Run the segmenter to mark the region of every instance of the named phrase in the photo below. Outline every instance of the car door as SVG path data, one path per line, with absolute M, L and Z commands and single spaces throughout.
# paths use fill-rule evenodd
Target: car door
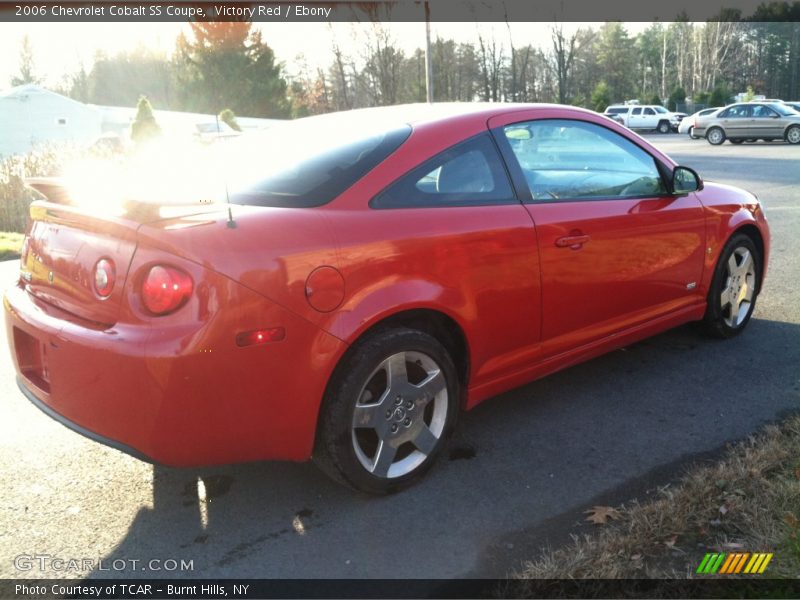
M 658 120 L 657 115 L 654 109 L 647 107 L 642 109 L 642 128 L 647 129 L 656 129 Z
M 730 107 L 720 115 L 720 122 L 728 138 L 743 138 L 749 135 L 750 120 L 752 116 L 752 106 L 742 104 Z
M 773 138 L 781 138 L 783 134 L 781 121 L 777 112 L 765 105 L 754 105 L 752 109 L 751 128 L 750 132 L 754 137 Z
M 630 113 L 628 127 L 632 129 L 637 128 L 642 128 L 644 124 L 644 121 L 641 107 L 632 108 Z
M 594 122 L 546 117 L 547 113 L 539 111 L 540 119 L 492 119 L 490 125 L 525 205 L 536 225 L 541 265 L 542 289 L 542 342 L 544 355 L 553 355 L 705 301 L 699 288 L 704 260 L 704 211 L 695 194 L 673 195 L 668 192 L 656 159 L 631 139 Z M 508 143 L 509 137 L 517 138 L 515 144 Z

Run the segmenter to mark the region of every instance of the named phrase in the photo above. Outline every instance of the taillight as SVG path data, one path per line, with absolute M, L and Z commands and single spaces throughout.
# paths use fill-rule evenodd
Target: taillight
M 103 298 L 109 296 L 113 289 L 115 282 L 115 267 L 113 261 L 103 258 L 95 265 L 94 280 L 94 285 L 96 293 Z
M 150 269 L 142 286 L 142 297 L 144 304 L 148 311 L 156 315 L 163 315 L 174 311 L 182 306 L 190 298 L 193 287 L 193 282 L 189 275 L 177 268 L 157 265 Z

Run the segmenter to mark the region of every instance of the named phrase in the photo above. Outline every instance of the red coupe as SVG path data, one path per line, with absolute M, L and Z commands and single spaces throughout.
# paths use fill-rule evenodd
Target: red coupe
M 705 182 L 691 169 L 680 166 L 631 131 L 594 112 L 557 105 L 437 104 L 368 109 L 301 119 L 224 144 L 229 204 L 171 206 L 129 199 L 123 212 L 89 210 L 75 194 L 55 193 L 33 204 L 18 283 L 4 297 L 8 337 L 22 390 L 35 405 L 70 428 L 147 460 L 180 467 L 272 459 L 315 460 L 333 477 L 362 491 L 384 493 L 399 489 L 423 475 L 440 452 L 460 413 L 503 391 L 689 321 L 701 321 L 712 335 L 729 338 L 746 328 L 764 279 L 769 251 L 769 229 L 757 197 L 731 186 Z

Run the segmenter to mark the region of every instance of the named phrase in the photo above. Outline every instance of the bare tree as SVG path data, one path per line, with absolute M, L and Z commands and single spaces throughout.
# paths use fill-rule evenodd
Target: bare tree
M 562 23 L 551 27 L 551 37 L 553 46 L 552 67 L 556 77 L 558 88 L 558 102 L 562 104 L 568 103 L 570 75 L 575 55 L 579 32 L 577 31 L 570 36 L 565 36 Z
M 500 87 L 502 68 L 504 60 L 504 55 L 502 46 L 498 44 L 493 32 L 489 40 L 484 39 L 483 35 L 479 31 L 478 35 L 479 47 L 479 67 L 483 90 L 482 97 L 483 101 L 489 101 L 496 102 L 501 100 Z

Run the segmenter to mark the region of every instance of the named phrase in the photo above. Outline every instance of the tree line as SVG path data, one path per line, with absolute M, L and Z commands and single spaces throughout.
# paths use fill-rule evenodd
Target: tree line
M 729 102 L 733 94 L 747 90 L 773 98 L 800 99 L 800 1 L 762 4 L 753 16 L 743 20 L 737 10 L 725 10 L 716 20 L 695 24 L 682 17 L 669 24 L 655 23 L 634 36 L 619 21 L 569 31 L 561 24 L 550 25 L 547 43 L 534 44 L 519 28 L 476 26 L 476 41 L 466 42 L 438 37 L 431 44 L 434 101 L 460 101 L 557 102 L 602 110 L 609 104 L 636 98 L 643 102 L 680 106 L 689 97 L 695 105 L 719 105 Z M 105 105 L 129 106 L 144 93 L 156 108 L 214 113 L 229 107 L 238 115 L 280 118 L 372 106 L 425 101 L 425 55 L 421 47 L 409 53 L 402 50 L 389 25 L 376 22 L 354 29 L 347 45 L 334 37 L 327 66 L 310 67 L 302 59 L 294 62 L 291 76 L 258 31 L 247 22 L 192 23 L 189 35 L 180 34 L 172 57 L 142 49 L 109 57 L 99 52 L 89 70 L 82 67 L 67 77 L 58 91 L 79 101 Z M 31 48 L 26 39 L 21 52 L 21 68 L 15 84 L 35 80 Z

